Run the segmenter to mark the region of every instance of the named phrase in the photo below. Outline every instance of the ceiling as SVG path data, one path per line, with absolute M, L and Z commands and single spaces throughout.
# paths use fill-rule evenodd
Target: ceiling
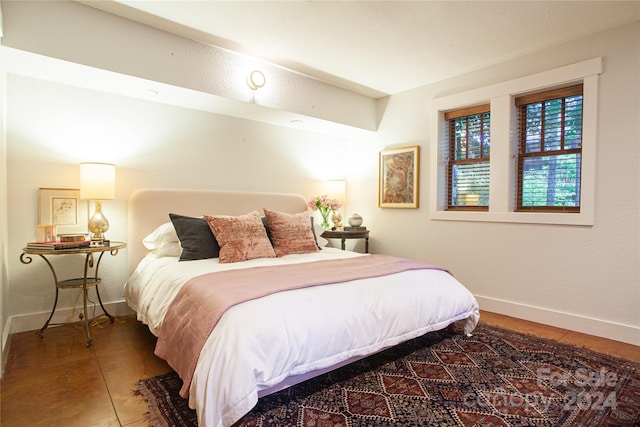
M 82 1 L 87 5 L 185 37 L 254 56 L 343 88 L 376 98 L 401 92 L 543 49 L 640 19 L 640 1 L 634 1 L 398 1 L 199 1 Z

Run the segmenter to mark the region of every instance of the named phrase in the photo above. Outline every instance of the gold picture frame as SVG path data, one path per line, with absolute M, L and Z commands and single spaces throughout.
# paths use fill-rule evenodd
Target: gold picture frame
M 86 201 L 80 199 L 79 193 L 79 189 L 53 188 L 38 188 L 38 225 L 55 225 L 58 234 L 77 233 L 87 233 L 88 214 Z
M 382 150 L 379 154 L 379 173 L 378 206 L 381 208 L 419 208 L 419 146 L 411 146 Z

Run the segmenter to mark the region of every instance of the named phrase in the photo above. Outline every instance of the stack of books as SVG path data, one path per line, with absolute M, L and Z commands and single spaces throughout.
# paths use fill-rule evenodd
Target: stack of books
M 49 242 L 31 242 L 27 243 L 27 249 L 54 250 L 83 248 L 84 247 L 89 247 L 91 243 L 86 234 L 67 234 L 58 236 L 59 241 Z

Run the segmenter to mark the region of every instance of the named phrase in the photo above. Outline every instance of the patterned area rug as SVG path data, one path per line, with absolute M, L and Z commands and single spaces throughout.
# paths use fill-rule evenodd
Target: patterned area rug
M 429 334 L 259 400 L 255 408 L 234 426 L 241 427 L 262 426 L 503 426 L 640 426 L 640 364 L 552 341 L 480 324 L 471 338 L 437 332 Z M 140 381 L 137 390 L 149 402 L 151 426 L 197 426 L 196 414 L 178 394 L 182 382 L 174 372 Z

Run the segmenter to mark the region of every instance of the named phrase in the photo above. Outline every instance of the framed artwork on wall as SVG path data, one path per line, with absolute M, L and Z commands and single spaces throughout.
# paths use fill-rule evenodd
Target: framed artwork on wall
M 378 206 L 382 208 L 419 208 L 419 187 L 418 183 L 419 171 L 419 146 L 411 146 L 384 150 L 379 153 L 379 175 Z
M 74 233 L 83 233 L 87 231 L 88 214 L 86 201 L 80 199 L 79 194 L 79 189 L 51 188 L 39 188 L 38 193 L 38 221 L 39 225 L 54 225 L 59 234 Z

